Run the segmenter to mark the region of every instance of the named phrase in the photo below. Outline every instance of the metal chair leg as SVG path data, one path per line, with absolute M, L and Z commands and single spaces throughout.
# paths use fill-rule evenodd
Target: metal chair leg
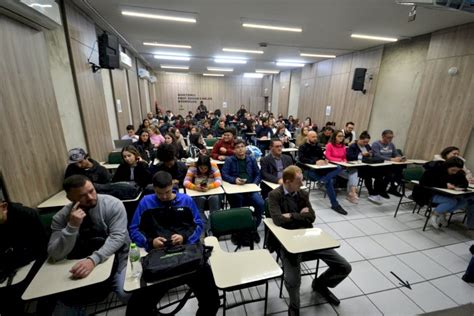
M 268 279 L 266 282 L 265 291 L 265 295 L 264 310 L 264 315 L 267 315 L 267 308 L 268 292 Z

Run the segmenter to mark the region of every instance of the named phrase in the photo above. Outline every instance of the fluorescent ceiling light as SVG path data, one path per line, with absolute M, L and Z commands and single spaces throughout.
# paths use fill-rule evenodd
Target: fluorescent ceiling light
M 249 50 L 245 49 L 231 48 L 223 48 L 222 50 L 226 52 L 232 52 L 247 53 L 258 54 L 262 54 L 265 52 L 261 50 Z
M 256 73 L 269 74 L 277 74 L 281 71 L 277 70 L 270 70 L 260 69 L 256 69 Z
M 53 5 L 49 4 L 33 3 L 28 6 L 32 7 L 47 8 L 52 8 L 52 6 Z
M 196 18 L 180 16 L 176 16 L 170 15 L 165 11 L 161 10 L 154 10 L 150 9 L 145 12 L 141 11 L 137 11 L 133 9 L 125 9 L 127 10 L 122 10 L 122 15 L 129 16 L 145 18 L 163 20 L 180 22 L 189 23 L 195 23 L 197 22 Z M 153 12 L 160 12 L 156 14 L 150 13 L 149 13 L 150 11 Z
M 227 72 L 231 72 L 235 69 L 231 68 L 227 68 L 215 67 L 207 67 L 207 70 L 210 71 L 216 71 Z
M 188 73 L 173 72 L 165 72 L 165 74 L 170 75 L 188 75 Z
M 183 53 L 171 52 L 164 51 L 158 50 L 160 51 L 155 51 L 154 54 L 159 55 L 176 56 L 189 57 L 191 56 L 187 53 Z
M 300 56 L 303 57 L 308 57 L 325 58 L 336 58 L 336 55 L 317 54 L 307 53 L 300 53 Z
M 395 42 L 399 40 L 396 38 L 385 37 L 375 36 L 360 34 L 351 34 L 351 37 L 354 38 L 366 39 L 373 40 L 386 41 L 391 42 Z
M 247 62 L 246 60 L 240 59 L 231 59 L 215 58 L 214 61 L 216 63 L 221 63 L 238 64 L 246 64 Z
M 251 23 L 242 23 L 243 28 L 244 27 L 253 28 L 264 29 L 280 31 L 298 32 L 302 32 L 302 28 L 292 27 L 278 26 L 261 24 Z
M 305 64 L 304 63 L 300 63 L 290 62 L 277 61 L 276 65 L 280 67 L 304 67 Z
M 264 74 L 260 73 L 244 73 L 244 77 L 249 78 L 263 78 Z
M 170 65 L 160 65 L 160 68 L 165 69 L 174 69 L 189 70 L 189 66 Z
M 179 56 L 163 55 L 154 55 L 154 58 L 157 59 L 171 60 L 188 61 L 190 60 L 190 57 Z
M 224 75 L 225 74 L 221 74 L 207 73 L 203 73 L 203 76 L 208 76 L 223 77 Z
M 169 44 L 153 42 L 144 42 L 143 45 L 148 46 L 164 47 L 175 48 L 179 48 L 190 49 L 193 48 L 189 45 L 170 44 Z

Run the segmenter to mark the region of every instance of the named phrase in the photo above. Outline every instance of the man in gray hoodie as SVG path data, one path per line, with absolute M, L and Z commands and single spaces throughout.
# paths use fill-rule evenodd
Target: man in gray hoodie
M 67 178 L 63 183 L 63 187 L 71 203 L 63 207 L 53 218 L 51 226 L 52 232 L 48 246 L 48 253 L 51 258 L 56 261 L 64 259 L 82 259 L 73 266 L 70 271 L 73 278 L 86 278 L 96 266 L 108 259 L 111 255 L 115 254 L 116 263 L 112 272 L 112 287 L 122 301 L 127 301 L 128 297 L 123 290 L 128 249 L 130 241 L 127 229 L 127 215 L 123 203 L 116 198 L 108 195 L 97 194 L 91 181 L 83 175 L 74 175 Z

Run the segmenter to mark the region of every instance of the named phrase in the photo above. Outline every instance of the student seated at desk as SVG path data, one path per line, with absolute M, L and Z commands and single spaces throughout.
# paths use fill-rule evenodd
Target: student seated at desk
M 153 145 L 155 148 L 159 146 L 163 143 L 165 142 L 165 140 L 160 131 L 158 127 L 154 125 L 152 125 L 149 130 L 150 140 Z
M 7 283 L 11 275 L 11 273 L 35 260 L 36 261 L 25 280 L 17 284 L 0 288 L 0 295 L 2 302 L 0 305 L 0 315 L 11 316 L 24 315 L 24 301 L 22 301 L 21 296 L 46 257 L 47 236 L 44 228 L 41 222 L 37 211 L 18 203 L 7 202 L 0 186 L 0 283 Z
M 331 208 L 335 211 L 343 215 L 347 215 L 347 213 L 337 201 L 336 194 L 333 183 L 335 177 L 343 170 L 339 165 L 335 168 L 327 170 L 308 170 L 308 178 L 312 181 L 321 181 L 325 183 L 326 191 L 331 203 Z M 317 133 L 311 130 L 308 134 L 306 143 L 299 147 L 298 155 L 300 163 L 306 164 L 327 165 L 327 161 L 320 146 L 317 141 Z
M 65 172 L 65 179 L 73 175 L 82 175 L 87 177 L 90 181 L 94 183 L 105 184 L 111 182 L 111 174 L 107 170 L 107 169 L 91 158 L 89 156 L 84 149 L 80 148 L 73 148 L 68 153 L 68 165 Z
M 460 149 L 457 147 L 453 146 L 449 146 L 449 147 L 444 148 L 438 156 L 438 154 L 434 156 L 434 160 L 439 160 L 444 161 L 452 157 L 457 157 L 463 160 L 464 164 L 464 166 L 463 170 L 466 175 L 466 178 L 470 184 L 474 184 L 474 177 L 471 171 L 467 168 L 466 164 L 466 160 L 462 157 L 460 155 Z
M 354 130 L 354 125 L 356 125 L 352 122 L 347 122 L 344 129 L 342 131 L 344 134 L 344 143 L 345 145 L 349 145 L 355 142 L 356 140 L 356 134 Z
M 369 196 L 368 197 L 369 201 L 378 204 L 383 204 L 381 194 L 386 195 L 386 187 L 383 181 L 383 175 L 377 168 L 365 167 L 359 167 L 357 170 L 358 177 L 364 179 L 365 185 L 368 191 Z M 360 135 L 358 140 L 347 148 L 347 152 L 346 156 L 348 161 L 361 161 L 363 157 L 372 157 L 372 150 L 369 144 L 370 136 L 367 131 L 363 131 Z M 374 184 L 372 184 L 372 179 L 374 179 Z
M 211 157 L 216 160 L 220 160 L 222 161 L 226 160 L 227 157 L 235 155 L 234 154 L 234 139 L 236 131 L 232 128 L 227 128 L 224 133 L 222 139 L 221 139 L 215 143 L 211 152 Z
M 121 137 L 122 140 L 132 140 L 132 142 L 134 142 L 138 141 L 139 136 L 135 134 L 135 130 L 133 125 L 127 125 L 126 130 L 127 130 L 127 134 Z
M 71 202 L 54 215 L 51 226 L 52 233 L 48 245 L 48 255 L 55 261 L 66 259 L 82 259 L 73 266 L 70 271 L 72 278 L 86 278 L 96 266 L 102 263 L 114 253 L 116 262 L 110 278 L 105 282 L 67 293 L 59 298 L 67 305 L 78 306 L 94 301 L 103 294 L 108 294 L 107 290 L 112 288 L 124 303 L 128 300 L 128 295 L 124 293 L 123 288 L 128 251 L 130 241 L 127 230 L 127 216 L 125 208 L 122 202 L 116 198 L 109 195 L 97 194 L 94 187 L 88 178 L 80 175 L 75 175 L 64 180 L 63 186 L 68 198 Z
M 120 164 L 113 177 L 112 182 L 128 181 L 134 181 L 137 185 L 141 187 L 145 187 L 151 183 L 151 174 L 149 170 L 148 165 L 143 159 L 142 161 L 140 154 L 134 146 L 130 145 L 123 148 L 121 153 L 122 159 L 122 163 Z
M 331 137 L 329 142 L 326 147 L 325 154 L 326 157 L 329 162 L 347 162 L 346 151 L 346 146 L 344 142 L 345 138 L 344 131 L 336 131 Z M 358 180 L 358 176 L 357 169 L 351 168 L 343 171 L 338 175 L 348 179 L 347 186 L 347 195 L 346 199 L 352 203 L 357 204 L 358 202 L 357 188 Z
M 399 162 L 404 161 L 406 157 L 402 157 L 397 151 L 395 146 L 392 141 L 394 137 L 393 130 L 385 130 L 382 132 L 382 136 L 381 140 L 377 141 L 372 144 L 372 150 L 375 158 L 381 158 L 388 161 Z M 402 173 L 403 167 L 401 166 L 393 165 L 388 167 L 383 171 L 385 175 L 384 178 L 384 183 L 385 189 L 389 183 L 391 187 L 386 191 L 393 195 L 400 197 L 401 193 L 397 189 L 403 178 Z M 385 198 L 390 198 L 388 194 L 384 195 L 380 195 Z
M 334 130 L 332 127 L 326 126 L 327 127 L 323 127 L 318 137 L 318 141 L 320 145 L 321 146 L 325 146 L 329 141 L 334 132 Z
M 203 139 L 201 133 L 195 133 L 197 134 L 193 134 L 189 135 L 189 140 L 190 144 L 189 144 L 187 156 L 190 158 L 197 158 L 201 155 L 207 155 L 207 149 Z
M 175 156 L 178 159 L 187 158 L 187 155 L 185 150 L 181 144 L 176 141 L 175 133 L 169 132 L 165 135 L 165 144 L 172 145 L 175 149 L 174 148 Z
M 159 161 L 160 161 L 158 165 L 154 165 L 150 167 L 150 171 L 152 175 L 160 171 L 165 171 L 171 174 L 173 181 L 173 185 L 176 187 L 182 187 L 184 179 L 186 175 L 187 169 L 186 164 L 176 159 L 176 155 L 175 153 L 176 147 L 170 144 L 164 144 L 159 147 L 157 153 L 157 157 Z
M 213 135 L 214 137 L 218 138 L 223 136 L 225 132 L 226 128 L 226 124 L 225 119 L 220 119 L 217 124 L 219 124 L 214 128 Z
M 349 263 L 333 249 L 308 252 L 301 254 L 291 254 L 281 247 L 273 235 L 270 235 L 268 241 L 268 249 L 271 251 L 279 251 L 283 266 L 285 286 L 289 294 L 290 299 L 289 310 L 289 315 L 299 315 L 300 301 L 301 269 L 300 265 L 302 261 L 321 259 L 328 265 L 328 269 L 312 282 L 312 289 L 318 292 L 332 304 L 339 305 L 339 299 L 331 293 L 328 287 L 333 288 L 341 282 L 348 276 L 352 269 Z M 283 172 L 283 185 L 277 188 L 269 193 L 268 201 L 270 214 L 275 225 L 288 229 L 312 228 L 316 217 L 315 213 L 309 200 L 309 193 L 300 189 L 302 185 L 303 177 L 301 169 L 296 166 L 289 166 Z
M 172 176 L 168 173 L 162 171 L 155 174 L 153 178 L 153 186 L 156 194 L 146 195 L 140 202 L 135 212 L 130 228 L 130 234 L 133 242 L 149 251 L 155 248 L 164 248 L 166 243 L 171 243 L 172 245 L 191 244 L 199 243 L 203 225 L 199 212 L 193 200 L 187 195 L 173 192 Z M 193 291 L 199 303 L 199 308 L 196 315 L 208 316 L 216 315 L 219 305 L 218 292 L 209 266 L 205 264 L 201 270 L 188 276 L 181 277 L 171 283 L 175 286 L 186 283 Z M 155 315 L 153 311 L 161 297 L 167 292 L 171 285 L 166 282 L 143 288 L 133 293 L 127 307 L 127 315 Z
M 269 143 L 265 141 L 259 141 L 259 139 L 268 139 L 268 140 L 272 138 L 274 133 L 272 127 L 269 122 L 270 121 L 265 118 L 263 118 L 261 123 L 262 125 L 257 127 L 256 132 L 257 145 L 262 152 L 263 154 L 269 147 Z
M 270 152 L 267 156 L 263 157 L 260 161 L 261 169 L 261 176 L 262 180 L 263 180 L 278 184 L 282 184 L 283 182 L 282 178 L 283 170 L 294 163 L 291 157 L 282 154 L 283 145 L 281 140 L 277 139 L 272 139 L 270 143 Z M 266 198 L 270 190 L 267 185 L 262 185 L 262 197 Z
M 141 157 L 147 162 L 153 161 L 155 157 L 155 148 L 150 139 L 150 134 L 148 129 L 145 129 L 141 130 L 139 135 L 139 139 L 137 142 L 133 144 L 137 149 L 140 154 Z
M 222 186 L 222 179 L 220 171 L 216 163 L 212 162 L 209 156 L 205 155 L 201 155 L 193 166 L 189 166 L 184 182 L 184 187 L 188 190 L 193 190 L 203 192 Z M 204 214 L 206 200 L 208 203 L 210 212 L 218 211 L 221 207 L 222 195 L 210 195 L 206 196 L 192 197 L 197 205 L 202 217 L 206 224 L 206 230 L 208 230 L 206 218 Z
M 464 163 L 459 157 L 452 157 L 445 161 L 433 161 L 429 162 L 424 165 L 425 171 L 420 180 L 420 185 L 426 187 L 434 187 L 447 189 L 464 188 L 468 188 L 468 182 L 463 171 Z M 474 196 L 455 198 L 455 197 L 439 193 L 428 192 L 423 188 L 420 193 L 432 197 L 432 202 L 438 204 L 433 209 L 430 219 L 430 223 L 434 228 L 438 229 L 442 226 L 447 226 L 447 221 L 446 217 L 447 213 L 451 213 L 457 210 L 466 208 L 468 214 L 474 213 Z
M 234 149 L 235 155 L 227 158 L 222 169 L 222 174 L 223 180 L 232 184 L 243 185 L 247 183 L 253 183 L 259 185 L 261 180 L 259 168 L 256 161 L 252 156 L 246 155 L 246 150 L 245 141 L 238 139 L 240 140 L 236 140 Z M 264 208 L 264 200 L 259 192 L 252 192 L 254 193 L 232 194 L 226 195 L 232 208 L 236 208 L 244 206 L 253 206 L 255 210 L 253 214 L 256 220 L 257 229 L 261 222 Z M 255 239 L 257 243 L 260 241 L 257 233 Z
M 309 131 L 309 129 L 307 126 L 303 126 L 305 127 L 302 127 L 300 132 L 296 138 L 295 145 L 298 147 L 302 145 L 306 142 L 307 138 L 306 138 Z
M 206 119 L 205 121 L 204 119 L 202 130 L 201 128 L 201 133 L 204 138 L 212 139 L 214 137 L 213 133 L 211 129 L 211 125 L 210 121 Z

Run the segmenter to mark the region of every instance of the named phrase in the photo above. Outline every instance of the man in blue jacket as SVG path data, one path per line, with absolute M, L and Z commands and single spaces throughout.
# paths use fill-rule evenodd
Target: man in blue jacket
M 261 181 L 260 171 L 256 159 L 246 154 L 246 147 L 244 141 L 239 139 L 234 142 L 234 156 L 228 157 L 222 169 L 222 177 L 224 181 L 234 184 L 241 185 L 248 183 L 253 183 L 258 185 Z M 256 219 L 256 227 L 258 228 L 261 222 L 264 206 L 264 201 L 259 192 L 255 192 L 251 193 L 245 193 L 228 195 L 227 197 L 232 208 L 241 207 L 245 205 L 249 206 L 253 206 L 255 210 L 254 215 Z
M 129 229 L 132 240 L 139 247 L 143 247 L 148 251 L 157 248 L 162 248 L 166 246 L 173 246 L 198 243 L 203 229 L 203 224 L 197 207 L 192 198 L 184 194 L 173 191 L 172 177 L 168 172 L 160 171 L 153 176 L 153 186 L 156 194 L 146 195 L 140 202 L 136 210 Z M 219 305 L 218 292 L 209 266 L 205 264 L 200 270 L 193 274 L 181 277 L 170 282 L 158 283 L 153 286 L 144 287 L 137 291 L 133 292 L 127 307 L 127 315 L 152 315 L 157 303 L 168 289 L 185 283 L 192 289 L 199 303 L 199 307 L 196 315 L 216 315 Z

